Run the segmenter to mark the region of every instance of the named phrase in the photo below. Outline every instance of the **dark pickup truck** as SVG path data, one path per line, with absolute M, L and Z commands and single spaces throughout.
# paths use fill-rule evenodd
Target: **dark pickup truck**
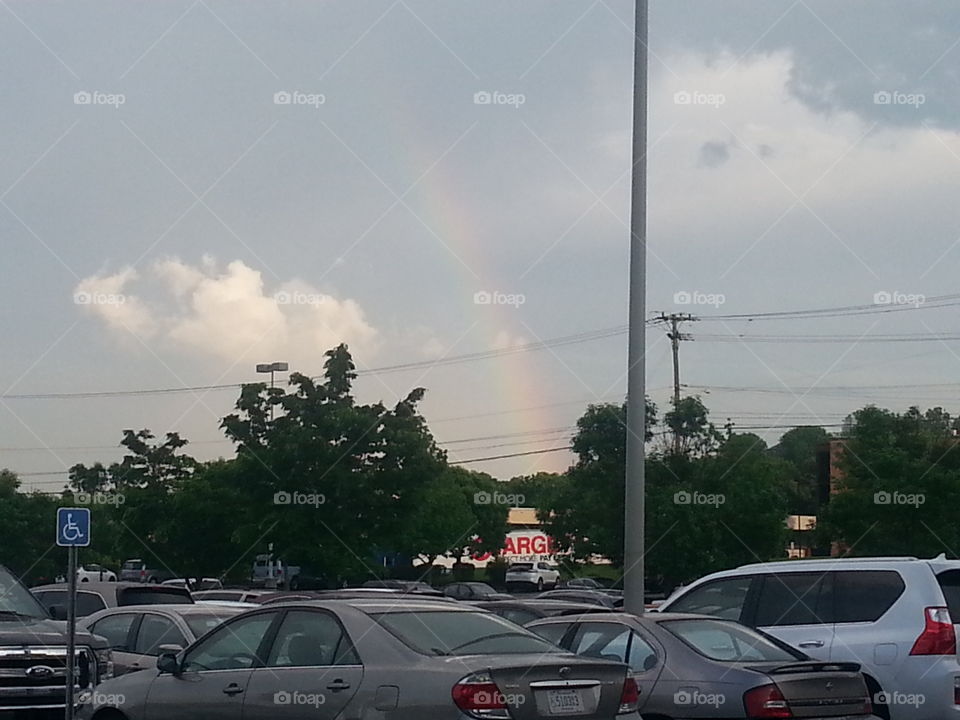
M 0 718 L 14 720 L 50 720 L 64 717 L 67 661 L 67 623 L 51 619 L 44 608 L 10 571 L 0 565 Z M 79 703 L 84 698 L 84 691 L 90 691 L 101 681 L 112 675 L 111 655 L 106 640 L 79 630 L 76 635 L 75 674 L 75 697 Z

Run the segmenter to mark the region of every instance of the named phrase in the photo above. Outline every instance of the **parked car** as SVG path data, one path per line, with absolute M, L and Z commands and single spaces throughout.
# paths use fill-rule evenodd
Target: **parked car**
M 479 582 L 456 582 L 445 586 L 443 589 L 443 594 L 449 597 L 459 600 L 469 601 L 499 599 L 510 599 L 510 595 L 496 591 L 493 587 L 485 583 Z
M 170 570 L 162 568 L 150 567 L 148 563 L 138 558 L 125 560 L 121 567 L 120 576 L 121 581 L 148 583 L 151 584 L 158 584 L 164 581 L 178 576 Z
M 419 595 L 434 596 L 439 596 L 444 594 L 443 592 L 434 588 L 425 582 L 419 581 L 392 579 L 374 579 L 365 582 L 359 587 L 363 589 L 378 589 L 395 590 Z M 344 588 L 347 589 L 358 589 L 356 588 Z
M 254 590 L 238 588 L 223 588 L 225 589 L 193 591 L 191 594 L 194 600 L 257 603 L 261 597 L 265 597 L 275 595 L 277 591 L 271 590 Z
M 677 591 L 661 607 L 662 611 L 697 612 L 736 621 L 765 631 L 820 660 L 835 662 L 851 661 L 861 663 L 879 716 L 896 720 L 939 720 L 957 715 L 960 704 L 960 664 L 958 660 L 955 622 L 960 621 L 960 562 L 941 557 L 929 561 L 912 558 L 829 558 L 756 564 L 709 575 Z
M 561 601 L 568 601 L 601 606 L 610 609 L 623 608 L 623 597 L 600 591 L 584 589 L 557 589 L 538 594 L 537 598 Z
M 162 582 L 161 585 L 172 585 L 186 588 L 191 591 L 195 590 L 200 591 L 221 589 L 223 586 L 221 581 L 217 578 L 173 578 Z
M 157 604 L 193 603 L 190 593 L 184 589 L 171 586 L 153 585 L 125 582 L 99 582 L 91 581 L 78 588 L 76 609 L 78 618 L 87 616 L 107 608 L 132 605 Z M 66 619 L 68 585 L 64 583 L 33 587 L 30 591 L 47 610 L 52 618 Z
M 641 617 L 620 613 L 608 613 L 536 620 L 527 627 L 559 646 L 585 657 L 621 660 L 629 664 L 640 690 L 639 712 L 646 718 L 827 718 L 846 720 L 875 718 L 865 680 L 856 663 L 823 663 L 815 660 L 779 641 L 731 621 L 696 615 L 648 613 Z
M 117 582 L 117 577 L 116 573 L 100 565 L 91 563 L 78 567 L 77 572 L 77 582 L 99 581 L 104 582 Z
M 257 720 L 378 717 L 402 720 L 533 717 L 555 713 L 574 715 L 581 720 L 636 720 L 637 686 L 625 663 L 578 657 L 499 617 L 462 604 L 414 600 L 407 596 L 398 600 L 318 601 L 264 607 L 234 617 L 180 653 L 166 652 L 158 657 L 158 672 L 131 673 L 102 684 L 81 711 L 80 720 L 139 720 L 144 717 L 186 720 Z
M 79 622 L 79 626 L 98 636 L 106 639 L 112 651 L 115 676 L 144 669 L 155 669 L 161 646 L 178 646 L 182 649 L 226 620 L 244 611 L 242 607 L 214 607 L 191 604 L 177 605 L 154 605 L 130 606 L 106 609 L 88 616 Z
M 606 587 L 593 578 L 587 577 L 578 577 L 566 580 L 559 585 L 563 588 L 601 590 Z
M 63 718 L 65 713 L 65 673 L 68 641 L 66 623 L 50 619 L 46 610 L 9 570 L 0 565 L 0 691 L 0 718 Z M 76 686 L 87 691 L 111 676 L 113 671 L 111 653 L 103 639 L 81 630 L 76 635 L 76 666 L 79 670 Z
M 537 562 L 514 563 L 509 566 L 505 575 L 505 582 L 508 590 L 525 589 L 534 589 L 541 591 L 547 588 L 554 588 L 558 585 L 560 578 L 559 569 L 546 562 Z
M 597 612 L 609 612 L 609 609 L 599 605 L 573 602 L 572 601 L 518 598 L 507 600 L 474 601 L 475 605 L 487 611 L 498 615 L 519 625 L 526 625 L 534 620 L 561 615 L 574 615 Z

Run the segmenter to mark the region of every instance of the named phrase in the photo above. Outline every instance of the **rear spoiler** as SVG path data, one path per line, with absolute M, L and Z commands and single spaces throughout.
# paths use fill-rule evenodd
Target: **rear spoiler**
M 805 663 L 789 664 L 766 671 L 770 674 L 787 674 L 794 673 L 798 674 L 812 672 L 859 672 L 862 666 L 858 663 L 850 662 L 803 662 Z

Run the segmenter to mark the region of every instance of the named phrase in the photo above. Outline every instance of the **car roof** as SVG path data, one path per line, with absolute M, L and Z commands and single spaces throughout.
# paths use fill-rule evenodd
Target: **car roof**
M 412 611 L 435 612 L 486 612 L 476 606 L 452 602 L 439 602 L 414 598 L 407 595 L 397 597 L 391 600 L 383 599 L 335 599 L 306 601 L 300 600 L 286 604 L 287 609 L 292 606 L 309 608 L 351 607 L 367 614 L 375 613 L 408 612 Z
M 659 623 L 680 620 L 708 620 L 719 622 L 736 623 L 734 621 L 703 614 L 667 612 L 649 612 L 639 615 L 618 612 L 604 613 L 593 612 L 584 614 L 578 617 L 579 622 L 618 622 L 626 625 L 635 620 Z M 570 616 L 553 616 L 535 621 L 539 624 L 549 623 L 570 622 Z
M 223 610 L 233 610 L 242 611 L 244 608 L 232 608 L 228 606 L 205 605 L 191 604 L 141 604 L 137 605 L 128 605 L 108 608 L 99 612 L 103 613 L 136 612 L 150 612 L 161 613 L 168 612 L 181 615 L 194 614 L 211 614 L 217 612 L 218 609 Z
M 86 581 L 77 583 L 77 592 L 86 590 L 99 592 L 112 590 L 132 588 L 137 589 L 160 590 L 164 592 L 174 591 L 181 589 L 174 586 L 165 586 L 158 584 L 151 584 L 127 581 L 114 582 L 102 581 Z M 34 591 L 49 590 L 65 590 L 69 589 L 69 583 L 55 583 L 44 585 L 36 586 L 30 589 Z

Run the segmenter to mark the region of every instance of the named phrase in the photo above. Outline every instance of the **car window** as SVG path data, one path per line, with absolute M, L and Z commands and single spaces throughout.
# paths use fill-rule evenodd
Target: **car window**
M 184 671 L 224 670 L 249 668 L 260 663 L 258 652 L 265 635 L 276 617 L 276 612 L 262 612 L 255 615 L 246 616 L 228 624 L 223 625 L 191 649 L 185 656 L 183 665 Z
M 748 592 L 753 580 L 753 576 L 740 576 L 736 577 L 721 579 L 706 583 L 686 593 L 670 605 L 669 610 L 673 612 L 680 612 L 704 614 L 730 620 L 740 620 Z
M 518 608 L 506 608 L 496 613 L 506 619 L 519 625 L 523 625 L 539 618 L 536 613 L 529 610 Z
M 732 622 L 705 619 L 701 620 L 677 620 L 660 622 L 661 626 L 673 634 L 698 653 L 710 659 L 723 662 L 751 662 L 755 661 L 788 662 L 802 659 L 802 655 L 778 644 L 751 629 Z
M 635 672 L 642 672 L 652 669 L 656 664 L 656 652 L 641 636 L 630 628 L 618 623 L 583 623 L 578 628 L 572 641 L 571 649 L 578 655 L 627 662 Z
M 91 632 L 105 638 L 112 649 L 119 650 L 129 650 L 128 643 L 129 631 L 136 617 L 135 613 L 123 613 L 105 616 L 90 627 Z
M 952 619 L 956 622 L 960 622 L 960 570 L 950 570 L 938 574 L 937 577 L 939 583 Z
M 85 617 L 105 609 L 107 606 L 102 596 L 97 593 L 89 592 L 77 592 L 76 613 L 77 617 Z M 66 603 L 66 593 L 63 594 L 63 602 Z
M 559 650 L 535 635 L 498 616 L 483 612 L 435 611 L 399 611 L 401 612 L 377 613 L 371 615 L 380 625 L 415 651 L 428 655 L 484 655 L 558 652 Z
M 174 586 L 168 586 L 163 589 L 124 588 L 118 591 L 118 600 L 117 604 L 121 606 L 138 605 L 177 604 L 189 604 L 193 602 L 192 597 L 188 591 Z
M 160 645 L 178 645 L 183 648 L 188 644 L 181 632 L 169 618 L 151 613 L 145 613 L 136 637 L 134 652 L 149 655 L 158 655 Z
M 824 592 L 830 574 L 823 572 L 812 573 L 777 573 L 768 575 L 763 578 L 754 625 L 758 627 L 767 627 L 820 624 L 831 621 L 832 614 L 828 593 Z
M 573 623 L 552 623 L 540 625 L 528 628 L 542 638 L 555 645 L 560 645 L 562 639 L 572 624 Z
M 284 618 L 279 628 L 266 662 L 267 667 L 304 667 L 359 664 L 359 660 L 348 638 L 335 618 L 326 612 L 290 611 Z
M 201 593 L 196 593 L 195 597 L 199 599 L 206 600 L 235 601 L 240 601 L 245 593 L 239 592 L 220 592 L 204 591 Z
M 510 566 L 507 572 L 518 571 L 528 571 L 534 569 L 532 563 L 517 563 Z
M 208 613 L 187 613 L 182 616 L 187 625 L 195 638 L 200 638 L 211 630 L 220 625 L 228 619 L 234 616 L 234 613 L 229 613 L 219 614 L 215 612 Z
M 879 619 L 905 591 L 905 585 L 899 573 L 895 571 L 839 571 L 833 573 L 836 598 L 835 622 L 841 623 L 864 622 L 873 622 Z

